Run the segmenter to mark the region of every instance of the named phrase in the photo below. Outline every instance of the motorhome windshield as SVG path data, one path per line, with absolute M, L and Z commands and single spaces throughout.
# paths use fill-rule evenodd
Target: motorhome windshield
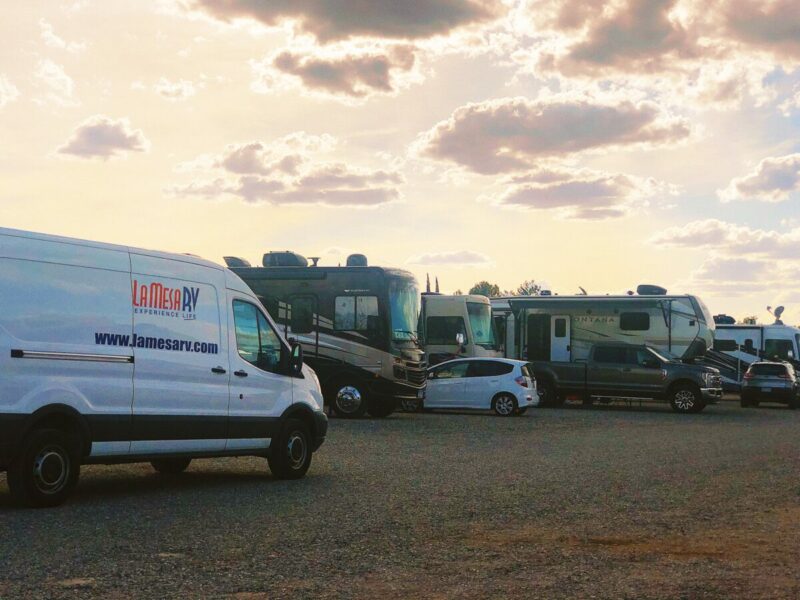
M 714 327 L 714 322 L 713 317 L 705 304 L 699 297 L 695 296 L 690 296 L 691 299 L 695 306 L 696 311 L 698 316 L 707 324 L 711 327 Z
M 408 340 L 415 341 L 417 337 L 417 327 L 419 312 L 419 291 L 415 283 L 406 279 L 392 279 L 389 285 L 389 297 L 392 333 L 393 340 Z
M 468 302 L 467 305 L 468 314 L 473 337 L 473 342 L 487 349 L 493 349 L 496 347 L 494 331 L 494 325 L 491 316 L 491 309 L 490 305 L 473 302 Z

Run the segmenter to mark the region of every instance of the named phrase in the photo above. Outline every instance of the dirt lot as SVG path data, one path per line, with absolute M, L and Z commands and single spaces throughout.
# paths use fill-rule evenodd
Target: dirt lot
M 332 421 L 329 437 L 304 481 L 282 483 L 271 478 L 262 459 L 195 461 L 185 475 L 173 479 L 156 475 L 148 465 L 85 468 L 77 493 L 64 507 L 43 512 L 11 508 L 4 477 L 0 474 L 0 597 L 77 597 L 388 598 L 575 598 L 798 598 L 800 587 L 800 412 L 779 408 L 742 409 L 730 402 L 697 415 L 679 416 L 664 408 L 571 408 L 535 410 L 515 419 L 463 414 L 395 415 L 384 421 Z

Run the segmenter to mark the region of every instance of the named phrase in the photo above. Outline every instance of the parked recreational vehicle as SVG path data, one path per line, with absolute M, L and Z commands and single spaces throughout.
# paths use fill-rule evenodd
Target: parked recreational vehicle
M 157 472 L 176 474 L 186 469 L 193 458 L 246 455 L 267 457 L 274 477 L 293 479 L 304 475 L 327 430 L 320 386 L 311 368 L 303 365 L 301 348 L 285 341 L 246 284 L 228 269 L 198 258 L 0 228 L 0 373 L 3 379 L 0 400 L 0 471 L 6 470 L 11 495 L 26 505 L 49 506 L 61 503 L 76 484 L 81 464 L 149 461 Z
M 800 329 L 782 324 L 764 325 L 738 325 L 717 323 L 713 347 L 715 351 L 725 354 L 733 358 L 732 369 L 722 370 L 725 383 L 735 387 L 739 385 L 745 372 L 752 363 L 762 360 L 778 360 L 791 362 L 795 367 L 800 367 Z
M 419 326 L 420 339 L 426 351 L 430 365 L 455 358 L 472 357 L 498 358 L 502 356 L 497 340 L 489 299 L 479 295 L 445 295 L 434 293 L 423 293 L 422 298 Z
M 364 255 L 350 255 L 345 266 L 318 266 L 315 259 L 311 267 L 303 256 L 288 252 L 272 252 L 265 255 L 261 267 L 252 267 L 245 261 L 231 257 L 224 258 L 235 273 L 248 284 L 282 328 L 285 335 L 300 342 L 307 362 L 318 373 L 327 403 L 341 417 L 358 417 L 367 412 L 376 417 L 388 416 L 395 408 L 399 400 L 423 398 L 426 381 L 426 356 L 416 336 L 419 311 L 419 288 L 413 274 L 401 270 L 369 266 Z
M 570 361 L 587 359 L 591 348 L 595 343 L 612 341 L 634 344 L 647 344 L 687 360 L 704 354 L 713 344 L 714 320 L 703 303 L 697 296 L 643 293 L 635 295 L 607 296 L 537 296 L 492 298 L 491 302 L 495 321 L 500 325 L 505 357 L 518 359 L 546 361 Z M 640 286 L 640 292 L 664 291 L 654 286 Z

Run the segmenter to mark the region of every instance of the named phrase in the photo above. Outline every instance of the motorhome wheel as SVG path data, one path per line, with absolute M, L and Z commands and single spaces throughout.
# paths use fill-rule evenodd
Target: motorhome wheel
M 332 405 L 338 416 L 345 418 L 354 418 L 363 416 L 367 408 L 367 400 L 366 395 L 361 387 L 347 383 L 335 386 L 335 391 L 333 395 L 333 401 Z

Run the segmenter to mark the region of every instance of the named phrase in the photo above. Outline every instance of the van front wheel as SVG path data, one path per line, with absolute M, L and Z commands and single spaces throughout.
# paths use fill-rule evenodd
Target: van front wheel
M 174 459 L 162 459 L 151 461 L 151 465 L 158 473 L 172 475 L 182 473 L 187 469 L 191 462 L 191 458 L 178 458 Z
M 312 450 L 311 437 L 308 428 L 303 421 L 296 419 L 287 419 L 277 436 L 271 441 L 268 462 L 272 474 L 279 479 L 297 479 L 302 478 L 310 467 L 312 456 Z
M 8 469 L 7 480 L 12 496 L 19 504 L 31 507 L 50 507 L 62 504 L 78 482 L 80 468 L 79 443 L 62 431 L 54 429 L 34 430 L 26 439 L 18 455 L 12 462 Z

